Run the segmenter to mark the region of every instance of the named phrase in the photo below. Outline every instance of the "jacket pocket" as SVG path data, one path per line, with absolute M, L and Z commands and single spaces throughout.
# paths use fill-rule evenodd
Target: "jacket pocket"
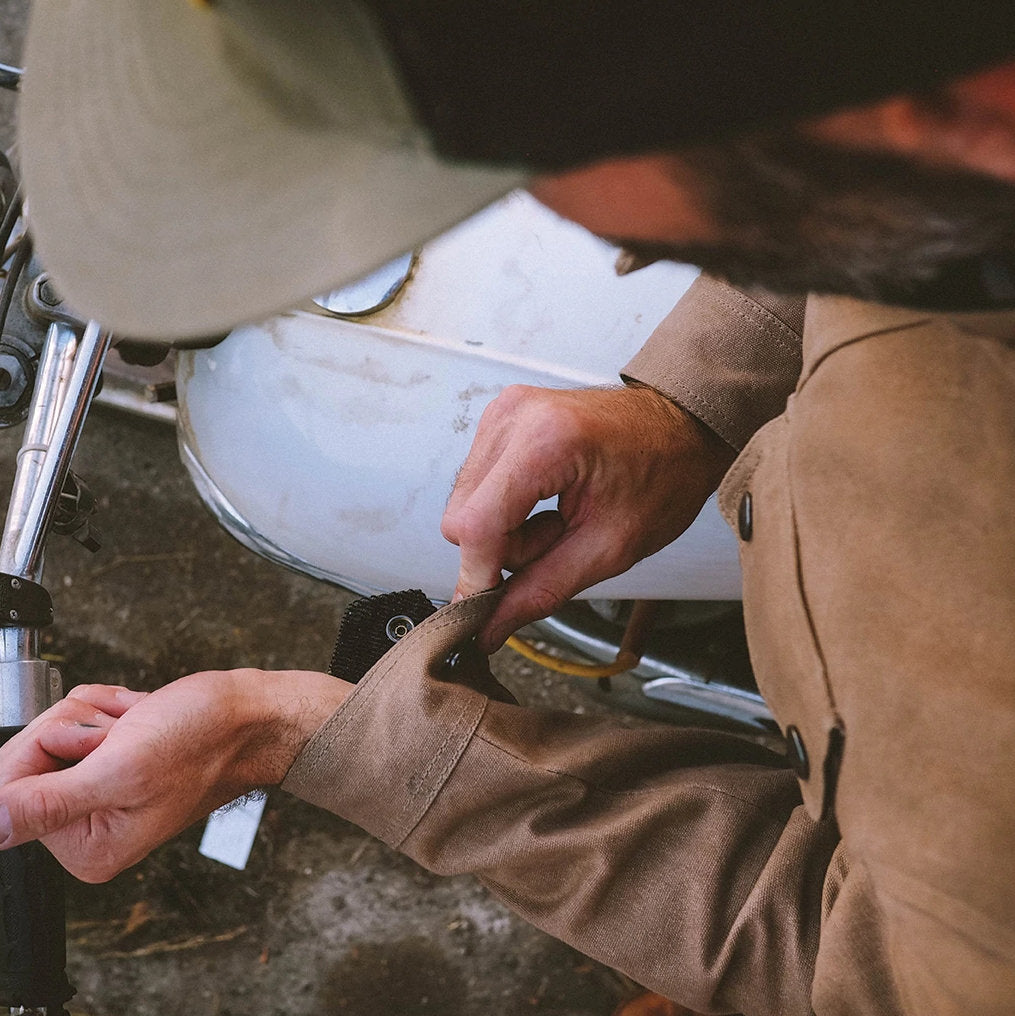
M 744 609 L 750 655 L 759 688 L 768 703 L 786 739 L 789 760 L 800 781 L 804 803 L 815 820 L 831 812 L 844 735 L 828 685 L 825 666 L 814 633 L 802 583 L 789 456 L 791 398 L 787 413 L 769 422 L 754 435 L 724 479 L 719 492 L 720 509 L 738 537 L 744 585 Z

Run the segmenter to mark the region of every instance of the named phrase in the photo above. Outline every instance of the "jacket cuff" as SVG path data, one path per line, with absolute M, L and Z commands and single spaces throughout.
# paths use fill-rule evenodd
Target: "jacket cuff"
M 800 374 L 802 335 L 806 296 L 781 296 L 760 291 L 742 292 L 714 278 L 702 274 L 621 373 L 623 380 L 643 383 L 667 396 L 708 426 L 734 449 L 741 450 L 755 431 L 782 412 Z
M 396 849 L 419 822 L 446 781 L 479 725 L 488 701 L 486 693 L 454 684 L 454 667 L 447 664 L 458 648 L 465 646 L 491 614 L 502 592 L 499 588 L 447 605 L 415 627 L 373 667 L 328 721 L 312 736 L 282 782 L 282 789 L 357 824 Z

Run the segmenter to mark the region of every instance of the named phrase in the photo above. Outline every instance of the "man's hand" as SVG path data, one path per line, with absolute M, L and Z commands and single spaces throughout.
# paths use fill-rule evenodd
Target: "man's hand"
M 103 685 L 80 686 L 0 748 L 0 849 L 38 838 L 76 877 L 89 882 L 105 881 L 147 855 L 152 849 L 219 806 L 260 786 L 279 783 L 310 736 L 342 702 L 352 686 L 326 675 L 302 671 L 270 673 L 249 670 L 198 674 L 180 679 L 151 694 Z
M 443 535 L 462 549 L 456 595 L 468 595 L 498 584 L 505 569 L 512 572 L 504 598 L 478 640 L 485 651 L 494 651 L 518 626 L 548 615 L 581 590 L 621 572 L 671 542 L 690 525 L 734 458 L 734 451 L 695 418 L 648 387 L 567 391 L 511 386 L 484 411 L 472 449 L 459 475 L 442 523 Z M 538 501 L 558 496 L 558 508 L 529 517 Z

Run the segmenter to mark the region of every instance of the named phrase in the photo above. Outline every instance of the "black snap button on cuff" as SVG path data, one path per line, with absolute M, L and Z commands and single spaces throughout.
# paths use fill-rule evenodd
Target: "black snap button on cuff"
M 753 500 L 750 491 L 744 493 L 740 501 L 738 511 L 738 530 L 741 538 L 745 543 L 751 540 L 753 532 Z
M 788 760 L 793 770 L 800 779 L 805 781 L 808 777 L 810 769 L 808 755 L 800 732 L 796 726 L 792 725 L 787 728 L 785 733 L 788 750 Z

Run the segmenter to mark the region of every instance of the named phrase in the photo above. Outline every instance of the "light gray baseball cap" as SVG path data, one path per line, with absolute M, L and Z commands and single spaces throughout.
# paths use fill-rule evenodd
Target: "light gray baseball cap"
M 395 66 L 373 21 L 351 0 L 39 0 L 33 6 L 25 54 L 26 72 L 19 121 L 19 146 L 31 227 L 40 258 L 71 307 L 126 337 L 172 339 L 221 333 L 239 322 L 259 319 L 362 276 L 523 183 L 524 171 L 450 163 L 437 157 L 415 118 Z
M 730 0 L 262 0 L 35 0 L 26 50 L 27 77 L 21 116 L 21 156 L 33 229 L 42 258 L 73 305 L 125 335 L 165 338 L 208 334 L 269 314 L 354 279 L 454 223 L 524 181 L 528 172 L 550 172 L 621 156 L 664 151 L 909 91 L 927 91 L 961 74 L 1015 59 L 1015 4 L 968 0 L 959 5 L 883 0 L 873 5 Z

